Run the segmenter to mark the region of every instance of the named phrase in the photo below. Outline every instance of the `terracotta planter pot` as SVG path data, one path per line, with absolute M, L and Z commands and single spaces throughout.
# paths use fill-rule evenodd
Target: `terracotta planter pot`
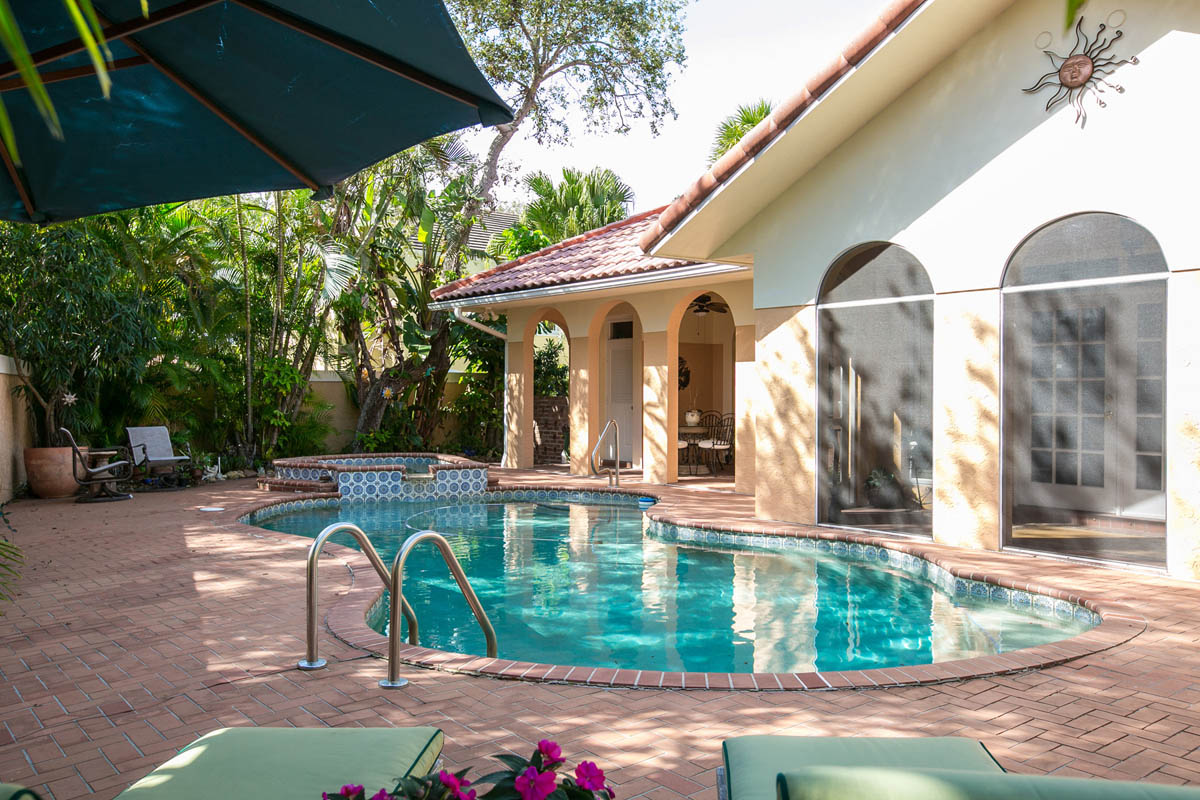
M 78 491 L 79 486 L 74 479 L 72 471 L 72 450 L 68 447 L 52 447 L 48 448 L 25 448 L 24 453 L 24 462 L 29 486 L 36 496 L 46 499 L 70 497 Z

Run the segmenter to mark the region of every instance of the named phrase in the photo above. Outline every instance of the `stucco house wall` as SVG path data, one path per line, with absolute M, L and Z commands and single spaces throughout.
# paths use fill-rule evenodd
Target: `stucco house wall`
M 0 502 L 5 502 L 13 497 L 16 487 L 26 481 L 23 457 L 23 450 L 33 443 L 26 402 L 13 391 L 20 385 L 12 359 L 6 356 L 0 356 Z
M 1167 0 L 1130 5 L 1093 0 L 1084 8 L 1084 31 L 1092 35 L 1105 20 L 1124 32 L 1113 49 L 1119 58 L 1139 57 L 1109 78 L 1126 92 L 1105 91 L 1106 109 L 1086 97 L 1087 125 L 1078 125 L 1071 107 L 1043 108 L 1053 90 L 1030 96 L 1021 92 L 1051 68 L 1039 42 L 1060 53 L 1070 52 L 1076 35 L 1061 32 L 1062 4 L 1056 0 L 1028 0 L 1013 4 L 820 162 L 722 245 L 713 256 L 753 254 L 759 388 L 755 400 L 758 512 L 764 517 L 813 522 L 816 460 L 805 421 L 815 406 L 816 300 L 823 275 L 840 254 L 863 242 L 888 241 L 904 246 L 925 266 L 935 290 L 934 401 L 934 535 L 939 541 L 973 547 L 999 548 L 1001 511 L 1000 366 L 1001 281 L 1008 256 L 1032 231 L 1053 220 L 1078 212 L 1101 211 L 1129 216 L 1157 237 L 1169 265 L 1167 419 L 1168 569 L 1177 574 L 1200 574 L 1200 528 L 1195 499 L 1200 482 L 1200 399 L 1189 341 L 1195 341 L 1195 274 L 1200 265 L 1200 238 L 1195 235 L 1195 207 L 1185 194 L 1200 178 L 1194 135 L 1200 112 L 1190 98 L 1193 67 L 1200 52 L 1200 4 Z

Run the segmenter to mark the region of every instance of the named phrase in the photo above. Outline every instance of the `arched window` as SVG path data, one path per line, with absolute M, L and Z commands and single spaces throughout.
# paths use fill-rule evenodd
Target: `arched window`
M 1164 430 L 1166 263 L 1158 243 L 1144 227 L 1120 215 L 1092 211 L 1055 221 L 1030 234 L 1013 253 L 1004 272 L 1004 361 L 1003 365 L 1006 540 L 1010 546 L 1088 557 L 1153 564 L 1165 563 Z
M 820 488 L 818 523 L 898 532 L 931 534 L 932 528 L 932 332 L 933 288 L 923 265 L 903 247 L 888 243 L 870 243 L 847 252 L 832 265 L 824 278 L 818 300 L 820 366 L 819 383 Z

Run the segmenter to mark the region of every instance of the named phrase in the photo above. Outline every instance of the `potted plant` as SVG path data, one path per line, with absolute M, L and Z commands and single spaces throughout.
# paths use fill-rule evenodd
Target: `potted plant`
M 44 229 L 24 225 L 7 227 L 0 249 L 0 353 L 14 358 L 20 389 L 31 412 L 34 446 L 25 450 L 24 458 L 30 489 L 40 497 L 66 497 L 78 490 L 72 475 L 72 450 L 57 438 L 60 426 L 81 434 L 95 427 L 100 417 L 96 402 L 101 383 L 109 378 L 134 383 L 145 366 L 144 354 L 152 349 L 157 312 L 150 307 L 133 275 L 127 273 L 79 226 L 60 226 Z
M 868 504 L 873 507 L 884 509 L 895 509 L 903 506 L 903 496 L 900 485 L 894 473 L 882 467 L 876 467 L 869 474 L 864 483 Z

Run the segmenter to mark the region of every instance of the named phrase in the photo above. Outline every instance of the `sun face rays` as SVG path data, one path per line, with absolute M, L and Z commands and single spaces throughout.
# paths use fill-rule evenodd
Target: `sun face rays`
M 1076 40 L 1073 48 L 1065 57 L 1047 49 L 1043 51 L 1051 62 L 1053 70 L 1041 76 L 1035 84 L 1022 91 L 1032 94 L 1048 87 L 1055 87 L 1055 92 L 1044 108 L 1049 111 L 1059 103 L 1065 102 L 1076 110 L 1076 123 L 1085 126 L 1087 117 L 1084 100 L 1088 94 L 1094 95 L 1098 106 L 1103 109 L 1107 105 L 1100 96 L 1107 88 L 1123 94 L 1123 86 L 1109 82 L 1106 78 L 1122 65 L 1139 63 L 1136 57 L 1119 60 L 1111 51 L 1124 34 L 1119 30 L 1108 31 L 1108 25 L 1099 25 L 1094 39 L 1084 34 L 1082 16 L 1076 26 Z

